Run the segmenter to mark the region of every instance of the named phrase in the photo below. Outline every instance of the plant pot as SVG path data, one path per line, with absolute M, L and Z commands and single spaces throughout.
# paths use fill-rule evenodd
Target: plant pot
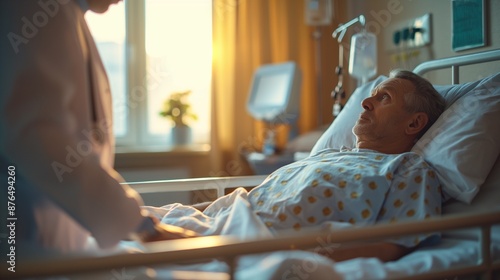
M 191 143 L 192 139 L 192 132 L 190 127 L 188 126 L 173 126 L 171 130 L 171 137 L 172 145 L 176 146 L 181 145 L 186 145 Z

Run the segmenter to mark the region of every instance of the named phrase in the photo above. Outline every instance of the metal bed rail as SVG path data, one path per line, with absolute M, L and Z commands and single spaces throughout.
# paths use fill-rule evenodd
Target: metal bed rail
M 414 68 L 413 72 L 417 74 L 422 75 L 430 71 L 435 70 L 451 68 L 452 72 L 452 84 L 459 84 L 459 67 L 469 65 L 482 63 L 491 61 L 500 60 L 500 49 L 494 50 L 469 54 L 453 57 L 438 59 L 426 62 L 420 64 Z
M 254 187 L 263 182 L 267 175 L 255 175 L 251 176 L 216 177 L 182 179 L 164 180 L 140 182 L 132 182 L 126 183 L 140 194 L 163 192 L 186 191 L 216 190 L 217 194 L 217 197 L 223 196 L 226 189 L 241 187 Z

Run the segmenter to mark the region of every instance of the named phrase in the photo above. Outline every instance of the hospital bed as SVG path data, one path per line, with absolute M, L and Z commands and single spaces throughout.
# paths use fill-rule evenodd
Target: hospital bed
M 424 74 L 432 70 L 452 67 L 452 85 L 436 86 L 439 91 L 447 95 L 448 108 L 436 125 L 422 138 L 431 139 L 415 148 L 430 159 L 431 163 L 443 170 L 441 175 L 443 183 L 453 185 L 449 192 L 455 197 L 444 204 L 442 217 L 420 221 L 333 230 L 311 228 L 299 232 L 284 232 L 278 236 L 210 236 L 191 239 L 158 242 L 144 245 L 124 242 L 122 251 L 96 255 L 88 255 L 40 260 L 24 263 L 22 269 L 13 274 L 7 274 L 11 278 L 32 278 L 54 276 L 66 276 L 78 279 L 458 279 L 500 279 L 500 125 L 500 72 L 467 84 L 459 84 L 459 67 L 467 65 L 500 60 L 500 49 L 426 62 L 415 68 L 414 72 Z M 430 232 L 442 232 L 442 241 L 436 245 L 419 247 L 409 254 L 396 261 L 383 263 L 375 259 L 356 259 L 335 263 L 310 252 L 326 243 L 332 246 L 354 242 L 368 242 L 406 235 Z M 267 176 L 241 176 L 235 177 L 203 178 L 129 183 L 140 193 L 154 193 L 174 191 L 200 191 L 215 190 L 219 196 L 236 187 L 253 187 L 260 184 Z M 452 149 L 456 143 L 441 136 L 445 126 L 460 138 L 459 145 L 466 145 L 467 149 L 459 149 L 458 155 L 447 150 L 449 160 L 469 161 L 468 165 L 439 163 L 443 156 L 433 145 L 448 146 Z M 338 133 L 341 125 L 332 125 L 316 145 L 329 146 L 332 137 L 340 142 L 352 142 L 351 136 L 328 135 L 333 132 Z M 468 127 L 473 129 L 471 139 L 475 139 L 482 128 L 482 133 L 479 147 L 467 142 L 461 143 L 468 137 L 466 133 L 456 131 Z M 355 91 L 348 102 L 358 105 L 363 96 Z M 347 104 L 343 112 L 346 120 L 353 117 L 349 114 L 354 105 Z M 465 175 L 460 184 L 455 184 L 460 172 Z M 473 120 L 474 116 L 487 119 L 483 127 L 481 120 Z M 487 163 L 471 161 L 478 156 Z M 361 90 L 375 86 L 376 80 Z M 459 115 L 460 119 L 455 119 L 449 111 Z M 459 90 L 476 93 L 468 96 Z M 483 102 L 488 109 L 482 111 Z M 464 105 L 473 106 L 466 110 Z M 455 122 L 460 128 L 453 127 Z

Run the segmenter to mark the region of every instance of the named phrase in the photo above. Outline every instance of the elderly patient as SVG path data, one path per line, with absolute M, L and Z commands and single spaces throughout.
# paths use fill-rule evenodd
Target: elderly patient
M 296 229 L 318 225 L 328 221 L 347 222 L 358 225 L 369 225 L 381 222 L 395 222 L 408 219 L 417 220 L 439 215 L 441 211 L 441 187 L 434 171 L 419 155 L 409 152 L 416 141 L 431 125 L 444 110 L 444 101 L 428 81 L 408 71 L 393 71 L 388 79 L 375 88 L 370 96 L 364 100 L 361 105 L 364 109 L 353 129 L 357 139 L 357 147 L 351 150 L 347 149 L 338 150 L 330 149 L 323 150 L 303 160 L 292 163 L 279 169 L 272 174 L 260 185 L 249 192 L 248 197 L 252 209 L 271 230 Z M 342 260 L 357 257 L 376 257 L 384 261 L 398 259 L 429 236 L 423 235 L 390 240 L 379 243 L 373 243 L 332 250 L 323 252 L 334 260 Z M 194 205 L 208 216 L 217 214 L 215 203 Z

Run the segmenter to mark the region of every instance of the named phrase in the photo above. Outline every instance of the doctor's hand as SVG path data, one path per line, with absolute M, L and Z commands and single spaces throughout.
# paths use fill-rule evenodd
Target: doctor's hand
M 149 242 L 171 240 L 178 239 L 195 237 L 199 237 L 200 235 L 193 231 L 180 227 L 172 225 L 165 224 L 161 222 L 158 218 L 153 215 L 151 215 L 146 211 L 144 209 L 142 213 L 143 217 L 142 222 L 134 232 L 129 234 L 129 240 L 134 240 L 140 242 Z
M 148 242 L 161 241 L 178 239 L 185 238 L 199 237 L 202 236 L 193 231 L 176 226 L 159 223 L 156 223 L 155 226 L 156 233 L 145 236 L 142 238 L 142 242 Z

